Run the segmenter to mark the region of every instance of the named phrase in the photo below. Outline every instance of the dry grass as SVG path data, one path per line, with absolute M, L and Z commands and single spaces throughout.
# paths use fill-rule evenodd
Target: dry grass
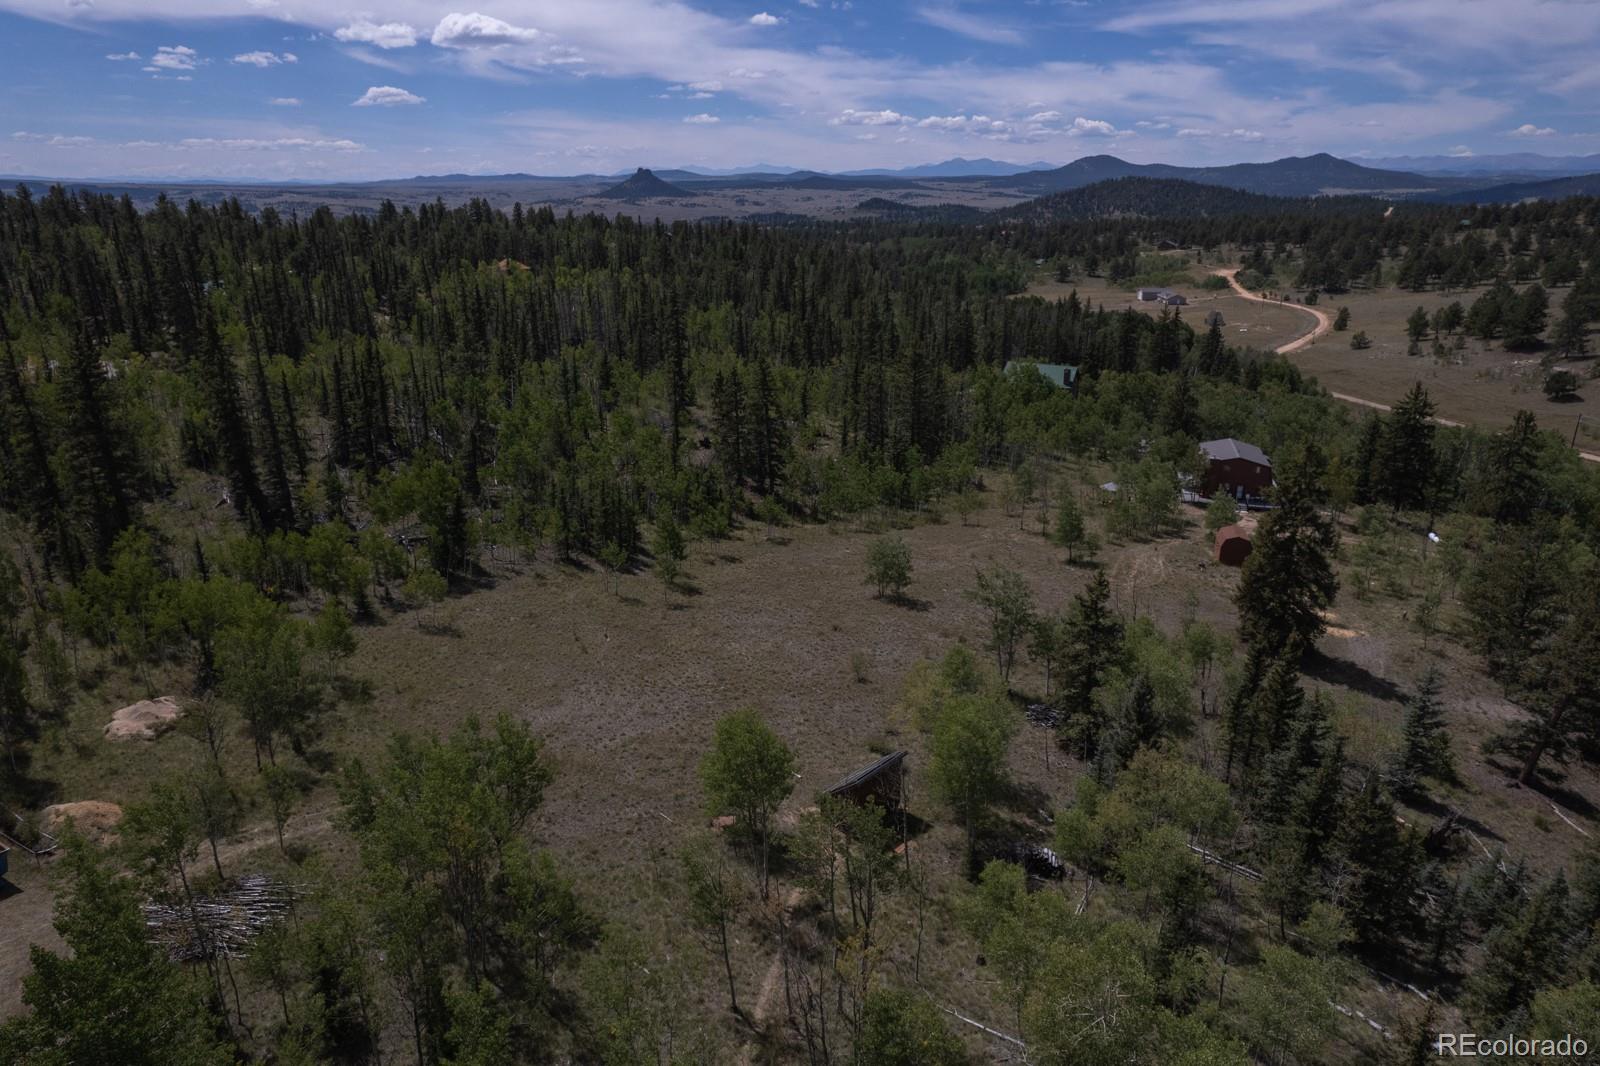
M 890 745 L 912 750 L 912 808 L 933 825 L 914 845 L 937 889 L 922 979 L 941 1001 L 1005 1027 L 1005 1012 L 949 910 L 962 882 L 961 831 L 927 795 L 925 746 L 917 735 L 894 732 L 890 714 L 911 666 L 960 642 L 982 645 L 984 621 L 966 595 L 975 569 L 994 559 L 1023 573 L 1046 610 L 1064 606 L 1088 579 L 1089 569 L 1066 566 L 1061 552 L 992 505 L 973 525 L 921 523 L 903 531 L 916 567 L 908 605 L 876 600 L 862 578 L 871 531 L 841 526 L 795 526 L 770 543 L 755 526 L 726 541 L 694 544 L 687 568 L 693 592 L 666 599 L 649 572 L 624 576 L 614 596 L 609 574 L 540 562 L 502 569 L 493 586 L 446 603 L 450 624 L 422 628 L 403 618 L 365 631 L 352 670 L 373 684 L 371 703 L 347 712 L 326 740 L 330 752 L 373 757 L 395 730 L 447 732 L 468 715 L 516 714 L 543 736 L 559 771 L 534 830 L 598 911 L 662 944 L 683 945 L 691 936 L 671 898 L 676 851 L 707 822 L 695 769 L 716 717 L 739 706 L 757 706 L 797 754 L 799 777 L 785 817 L 791 819 L 820 789 Z M 1550 869 L 1583 841 L 1555 818 L 1543 794 L 1506 787 L 1507 777 L 1477 754 L 1478 742 L 1515 711 L 1483 677 L 1475 656 L 1441 637 L 1425 638 L 1410 618 L 1417 590 L 1401 586 L 1397 594 L 1342 598 L 1309 685 L 1329 688 L 1353 758 L 1380 761 L 1394 744 L 1404 712 L 1399 699 L 1430 662 L 1441 666 L 1463 780 L 1443 797 L 1466 810 L 1481 838 Z M 1120 611 L 1148 616 L 1170 633 L 1189 614 L 1231 632 L 1237 570 L 1209 564 L 1208 541 L 1193 510 L 1181 536 L 1109 547 L 1102 553 Z M 76 712 L 70 733 L 86 746 L 64 744 L 47 762 L 70 785 L 62 799 L 136 800 L 153 777 L 198 756 L 198 743 L 175 734 L 146 745 L 110 745 L 97 736 L 106 709 L 136 693 L 137 682 L 113 672 Z M 1041 814 L 1068 803 L 1079 766 L 1051 749 L 1046 733 L 1026 725 L 1011 755 L 1020 799 L 1003 814 L 1014 832 L 1049 833 Z M 18 862 L 19 895 L 0 901 L 11 949 L 0 954 L 0 1016 L 15 1009 L 28 940 L 49 944 L 49 873 Z M 352 862 L 350 843 L 328 825 L 334 798 L 325 779 L 290 828 L 291 839 L 314 846 L 336 870 Z M 753 1003 L 773 957 L 763 932 L 748 920 L 737 931 L 737 978 L 746 1003 Z M 272 832 L 260 811 L 224 857 L 235 870 L 280 864 Z M 1600 796 L 1592 769 L 1579 767 L 1556 797 L 1579 825 L 1594 828 L 1587 796 Z M 884 920 L 893 946 L 885 965 L 910 972 L 909 903 L 893 901 Z M 705 1018 L 725 1019 L 713 972 L 700 991 Z M 1042 678 L 1025 664 L 1013 681 L 1021 691 L 1042 691 Z M 1216 750 L 1215 723 L 1203 723 L 1195 748 Z M 249 750 L 237 741 L 230 757 L 246 780 Z M 1085 470 L 1062 481 L 1096 483 L 1102 471 Z M 1409 811 L 1407 819 L 1428 824 L 1438 812 Z M 1443 623 L 1454 624 L 1458 608 L 1446 602 Z
M 1248 300 L 1227 290 L 1209 291 L 1195 285 L 1178 284 L 1169 287 L 1186 296 L 1190 302 L 1179 310 L 1185 321 L 1198 331 L 1205 332 L 1205 315 L 1212 310 L 1222 311 L 1224 319 L 1223 335 L 1230 345 L 1270 350 L 1310 333 L 1314 324 L 1309 316 L 1288 307 Z M 1043 279 L 1029 285 L 1026 293 L 1050 299 L 1064 298 L 1073 290 L 1092 306 L 1114 311 L 1134 310 L 1153 315 L 1161 313 L 1160 304 L 1138 301 L 1133 292 L 1109 284 L 1104 277 L 1081 277 L 1067 284 Z M 1191 272 L 1198 280 L 1217 264 L 1196 265 Z

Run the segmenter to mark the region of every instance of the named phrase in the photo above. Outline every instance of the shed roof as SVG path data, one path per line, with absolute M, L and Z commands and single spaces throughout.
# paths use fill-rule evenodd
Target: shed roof
M 908 754 L 906 750 L 898 750 L 882 757 L 867 766 L 853 772 L 826 790 L 829 795 L 838 795 L 870 781 L 888 770 L 899 766 Z
M 1238 459 L 1243 459 L 1249 462 L 1268 467 L 1272 465 L 1270 460 L 1260 448 L 1254 445 L 1231 438 L 1225 438 L 1216 440 L 1203 442 L 1198 446 L 1210 460 L 1223 461 Z
M 1031 365 L 1043 376 L 1058 387 L 1066 388 L 1075 383 L 1080 368 L 1071 365 L 1044 363 L 1028 363 L 1024 361 L 1007 361 L 1003 370 L 1008 375 L 1018 368 Z
M 1214 537 L 1216 545 L 1226 541 L 1236 539 L 1250 540 L 1250 532 L 1244 526 L 1237 524 L 1230 524 L 1219 529 Z

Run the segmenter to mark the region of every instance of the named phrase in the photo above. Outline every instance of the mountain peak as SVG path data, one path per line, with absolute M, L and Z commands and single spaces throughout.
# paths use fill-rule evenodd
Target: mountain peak
M 620 183 L 598 194 L 602 198 L 613 199 L 634 200 L 665 197 L 691 197 L 695 194 L 661 179 L 648 168 L 639 167 L 633 175 Z

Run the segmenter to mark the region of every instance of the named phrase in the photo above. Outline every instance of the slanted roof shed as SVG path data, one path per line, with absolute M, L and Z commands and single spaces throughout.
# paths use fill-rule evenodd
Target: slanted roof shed
M 863 804 L 874 801 L 887 809 L 896 809 L 901 805 L 903 764 L 908 752 L 901 750 L 887 754 L 872 763 L 853 772 L 826 790 L 825 794 Z

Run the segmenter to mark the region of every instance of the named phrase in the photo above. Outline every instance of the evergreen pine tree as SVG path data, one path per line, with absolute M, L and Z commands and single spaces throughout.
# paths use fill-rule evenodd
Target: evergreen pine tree
M 1454 765 L 1440 697 L 1442 681 L 1436 669 L 1430 668 L 1422 677 L 1408 700 L 1400 750 L 1396 754 L 1391 773 L 1397 791 L 1409 792 L 1418 788 L 1423 777 L 1446 780 L 1454 776 Z
M 1259 645 L 1271 655 L 1286 653 L 1297 656 L 1308 650 L 1326 626 L 1322 612 L 1332 603 L 1339 584 L 1332 568 L 1332 557 L 1337 545 L 1337 534 L 1331 522 L 1320 511 L 1320 479 L 1325 467 L 1320 452 L 1309 445 L 1300 460 L 1287 468 L 1275 490 L 1275 507 L 1261 519 L 1235 595 L 1241 633 L 1248 645 Z

